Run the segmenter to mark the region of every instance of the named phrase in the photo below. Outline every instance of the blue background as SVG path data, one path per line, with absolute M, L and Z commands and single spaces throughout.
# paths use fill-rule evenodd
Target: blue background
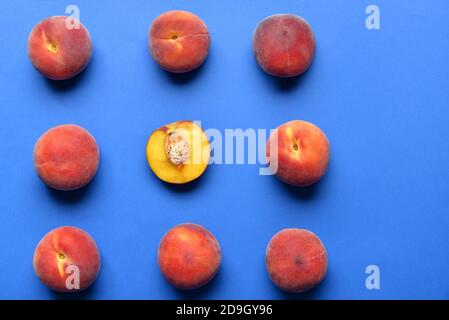
M 75 80 L 64 83 L 54 83 L 43 78 L 32 66 L 27 57 L 27 37 L 34 25 L 47 16 L 64 14 L 69 1 L 1 1 L 0 38 L 0 298 L 48 299 L 70 297 L 51 292 L 42 285 L 32 271 L 32 258 L 35 246 L 44 234 L 60 225 L 75 225 L 88 231 L 95 239 L 101 251 L 103 265 L 97 282 L 91 289 L 74 297 L 97 299 L 250 298 L 273 299 L 296 298 L 338 299 L 421 298 L 449 299 L 449 156 L 448 19 L 449 2 L 444 0 L 371 1 L 281 0 L 235 1 L 75 1 L 81 10 L 81 20 L 88 28 L 94 41 L 94 56 L 88 68 Z M 315 123 L 325 131 L 331 143 L 331 162 L 327 176 L 314 187 L 303 190 L 288 187 L 273 177 L 258 175 L 259 165 L 211 165 L 199 182 L 177 189 L 159 181 L 147 166 L 145 155 L 146 140 L 155 128 L 179 119 L 201 120 L 204 128 L 274 128 L 291 119 L 303 119 Z M 80 192 L 62 193 L 51 191 L 40 182 L 33 168 L 33 146 L 40 135 L 50 127 L 64 123 L 76 123 L 88 129 L 96 138 L 101 150 L 101 164 L 97 177 L 90 186 Z M 220 242 L 223 253 L 222 269 L 214 281 L 204 288 L 193 292 L 180 292 L 170 287 L 159 273 L 156 258 L 158 242 L 164 233 L 176 224 L 189 221 L 202 224 L 214 233 Z M 279 81 L 264 74 L 258 67 L 252 54 L 251 37 L 256 24 L 267 15 L 284 12 L 299 14 L 311 23 L 316 36 L 317 52 L 311 70 L 295 81 Z M 320 236 L 329 253 L 329 272 L 324 282 L 314 290 L 302 295 L 287 295 L 276 289 L 267 277 L 264 264 L 264 251 L 269 240 L 277 231 L 287 227 L 308 228 Z M 147 31 L 154 18 L 168 9 L 187 9 L 197 14 L 207 22 L 212 38 L 210 56 L 202 69 L 189 75 L 172 76 L 159 69 L 147 51 Z M 365 6 L 375 3 L 381 9 L 381 30 L 365 29 Z M 365 289 L 365 267 L 371 264 L 379 265 L 381 272 L 381 290 Z

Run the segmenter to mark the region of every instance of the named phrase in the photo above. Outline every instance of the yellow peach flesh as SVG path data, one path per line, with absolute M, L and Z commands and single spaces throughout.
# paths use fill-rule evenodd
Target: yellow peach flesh
M 203 174 L 208 164 L 210 156 L 210 150 L 209 141 L 203 130 L 197 125 L 190 121 L 178 121 L 162 127 L 153 132 L 148 141 L 146 150 L 147 160 L 149 165 L 158 178 L 168 183 L 181 184 L 195 180 Z M 179 157 L 173 155 L 170 159 L 170 152 L 177 152 L 182 149 L 185 142 L 188 142 L 188 151 L 184 154 L 179 154 Z M 177 136 L 181 135 L 186 140 L 176 141 L 172 141 L 168 140 L 172 135 Z M 169 145 L 174 146 L 175 149 L 167 150 Z M 180 144 L 176 145 L 177 141 Z M 167 143 L 167 141 L 173 144 Z

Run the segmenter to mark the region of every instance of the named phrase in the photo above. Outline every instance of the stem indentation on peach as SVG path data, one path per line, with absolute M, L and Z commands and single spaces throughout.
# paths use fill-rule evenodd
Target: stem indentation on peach
M 64 260 L 66 258 L 64 254 L 63 253 L 59 253 L 58 256 L 59 259 Z
M 58 49 L 55 43 L 50 41 L 48 42 L 47 43 L 47 50 L 55 54 L 56 52 L 57 54 Z

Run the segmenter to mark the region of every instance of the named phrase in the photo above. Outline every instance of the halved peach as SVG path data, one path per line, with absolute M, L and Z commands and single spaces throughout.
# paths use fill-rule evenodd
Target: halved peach
M 208 164 L 210 156 L 210 148 L 209 141 L 204 131 L 198 125 L 191 121 L 178 121 L 161 127 L 153 132 L 147 143 L 146 150 L 147 160 L 150 167 L 157 177 L 166 182 L 176 184 L 183 184 L 195 180 L 203 174 Z

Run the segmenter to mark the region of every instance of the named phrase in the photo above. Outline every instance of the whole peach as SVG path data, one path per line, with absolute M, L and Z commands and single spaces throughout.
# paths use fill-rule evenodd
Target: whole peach
M 319 284 L 323 279 L 327 271 L 328 262 L 326 249 L 319 238 L 312 232 L 302 229 L 295 229 L 285 229 L 277 233 L 269 242 L 266 252 L 266 265 L 269 276 L 273 283 L 281 289 L 288 292 L 303 292 L 312 288 Z
M 92 53 L 92 42 L 88 30 L 78 21 L 73 18 L 65 16 L 52 16 L 38 23 L 31 32 L 28 39 L 28 54 L 33 65 L 45 76 L 50 79 L 57 80 L 65 80 L 73 77 L 80 73 L 89 63 Z
M 86 130 L 76 125 L 71 124 L 67 124 L 52 128 L 43 134 L 38 140 L 35 145 L 34 152 L 34 165 L 38 175 L 42 181 L 52 188 L 59 190 L 67 191 L 79 189 L 85 186 L 92 180 L 96 173 L 99 165 L 99 150 L 96 142 L 92 135 Z
M 259 23 L 253 35 L 253 48 L 256 59 L 262 69 L 269 74 L 278 77 L 295 77 L 305 72 L 309 67 L 313 60 L 315 49 L 315 42 L 312 30 L 309 24 L 302 18 L 298 16 L 290 14 L 277 14 L 266 18 Z
M 209 282 L 215 275 L 218 271 L 221 263 L 221 250 L 217 239 L 206 229 L 198 224 L 187 223 L 175 226 L 165 234 L 160 243 L 158 253 L 158 262 L 160 270 L 166 279 L 174 286 L 179 289 L 194 289 L 202 286 Z
M 282 181 L 294 186 L 304 187 L 314 184 L 323 177 L 327 170 L 330 156 L 330 148 L 328 140 L 325 134 L 316 126 L 310 122 L 298 120 L 294 120 L 283 124 L 276 129 L 270 136 L 267 142 L 266 149 L 267 160 L 277 177 Z
M 149 32 L 149 49 L 154 59 L 164 70 L 175 73 L 182 73 L 191 71 L 201 66 L 207 57 L 210 44 L 210 35 L 206 25 L 199 17 L 190 12 L 177 10 L 178 11 L 169 11 L 157 17 L 151 26 Z
M 35 272 L 43 284 L 52 289 L 59 292 L 72 292 L 87 289 L 96 279 L 100 269 L 101 261 L 99 252 L 95 242 L 91 236 L 84 231 L 78 228 L 65 226 L 52 230 L 41 239 L 36 248 L 34 253 L 33 264 Z

